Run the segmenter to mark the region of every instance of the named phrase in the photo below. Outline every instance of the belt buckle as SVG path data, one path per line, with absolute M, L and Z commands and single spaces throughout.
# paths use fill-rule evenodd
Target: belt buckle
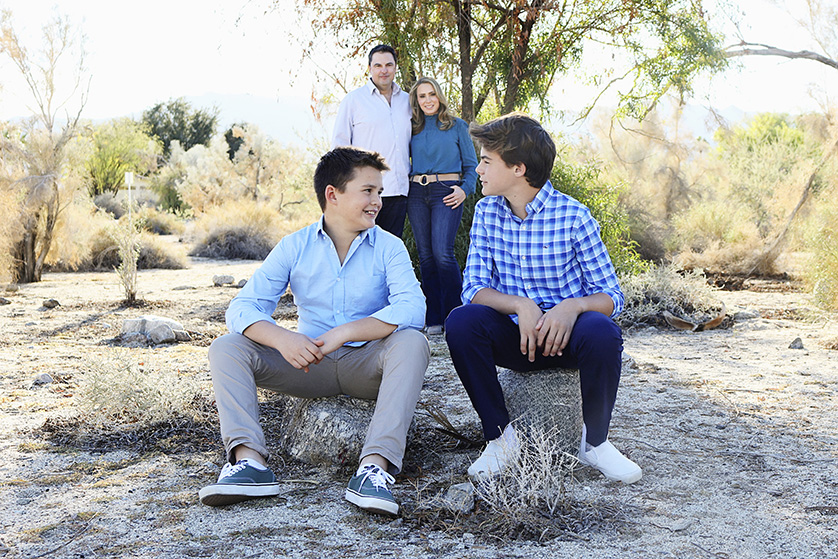
M 420 175 L 420 179 L 419 184 L 423 186 L 425 186 L 429 183 L 429 179 L 427 174 Z

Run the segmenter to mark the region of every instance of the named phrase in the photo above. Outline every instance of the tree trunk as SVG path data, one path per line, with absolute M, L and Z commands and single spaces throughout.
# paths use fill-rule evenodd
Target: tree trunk
M 462 101 L 461 118 L 469 123 L 473 121 L 475 117 L 473 94 L 473 67 L 471 59 L 471 33 L 469 24 L 471 9 L 471 5 L 467 2 L 456 1 L 455 6 L 457 21 L 457 25 L 459 44 L 459 58 L 461 74 Z

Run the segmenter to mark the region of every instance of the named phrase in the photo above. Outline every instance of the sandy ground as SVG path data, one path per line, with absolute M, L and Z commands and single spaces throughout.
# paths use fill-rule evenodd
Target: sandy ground
M 223 312 L 236 290 L 211 286 L 215 273 L 247 278 L 258 262 L 195 261 L 187 271 L 141 271 L 138 285 L 147 307 L 123 309 L 121 288 L 114 273 L 46 274 L 43 282 L 1 294 L 12 302 L 0 307 L 0 506 L 0 556 L 13 557 L 416 557 L 545 557 L 604 558 L 614 557 L 826 558 L 838 555 L 838 315 L 816 312 L 803 293 L 775 291 L 719 292 L 730 313 L 739 313 L 730 328 L 697 333 L 648 328 L 625 332 L 626 362 L 610 439 L 645 469 L 642 481 L 629 486 L 606 482 L 596 471 L 578 469 L 568 494 L 581 502 L 598 502 L 621 511 L 620 518 L 574 537 L 543 542 L 503 540 L 458 527 L 457 521 L 432 528 L 407 515 L 393 520 L 361 513 L 342 500 L 346 470 L 274 463 L 283 486 L 280 497 L 216 510 L 199 505 L 196 491 L 216 478 L 222 457 L 220 449 L 195 452 L 84 451 L 51 445 L 40 430 L 47 418 L 72 417 L 83 364 L 115 354 L 142 364 L 149 373 L 166 370 L 195 377 L 210 391 L 206 353 L 209 340 L 224 332 Z M 436 424 L 422 413 L 395 496 L 408 506 L 452 484 L 465 481 L 465 469 L 478 450 L 455 445 L 432 429 Z M 423 392 L 423 402 L 443 406 L 457 428 L 470 435 L 477 435 L 476 419 L 454 374 L 441 336 L 431 340 L 434 357 Z M 195 338 L 194 342 L 156 347 L 121 347 L 114 343 L 123 319 L 145 314 L 164 315 L 182 322 Z M 32 386 L 41 373 L 51 374 L 55 382 Z M 54 310 L 41 306 L 50 297 L 61 302 Z M 800 337 L 803 349 L 788 347 Z

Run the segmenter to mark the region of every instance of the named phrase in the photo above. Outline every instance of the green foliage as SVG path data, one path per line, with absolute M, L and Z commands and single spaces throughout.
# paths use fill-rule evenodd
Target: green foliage
M 633 275 L 645 269 L 646 264 L 637 253 L 635 243 L 631 241 L 627 215 L 619 202 L 620 191 L 617 187 L 603 183 L 600 179 L 600 168 L 593 163 L 573 164 L 560 155 L 557 159 L 551 174 L 551 182 L 556 189 L 572 197 L 589 208 L 593 216 L 600 225 L 602 237 L 618 275 L 623 276 Z
M 160 145 L 145 133 L 142 125 L 126 118 L 109 121 L 93 128 L 90 134 L 92 145 L 92 153 L 85 164 L 88 190 L 92 197 L 105 193 L 115 193 L 123 186 L 125 172 L 132 172 L 143 175 L 156 168 L 156 157 L 160 152 Z
M 164 156 L 168 157 L 171 151 L 171 145 L 173 141 L 177 141 L 185 151 L 196 145 L 208 145 L 210 140 L 215 133 L 218 121 L 218 109 L 194 109 L 183 97 L 158 104 L 143 112 L 142 121 L 147 128 L 150 134 L 161 142 Z
M 339 0 L 297 0 L 297 4 L 310 8 L 298 12 L 315 16 L 301 28 L 314 28 L 315 40 L 299 35 L 310 56 L 315 48 L 343 51 L 345 58 L 362 57 L 373 44 L 385 42 L 394 46 L 399 53 L 400 85 L 409 87 L 419 75 L 430 75 L 458 85 L 448 91 L 451 102 L 462 101 L 460 113 L 467 122 L 475 119 L 492 99 L 502 113 L 529 107 L 534 100 L 546 111 L 548 94 L 556 77 L 580 65 L 585 46 L 595 42 L 608 44 L 616 54 L 605 67 L 590 68 L 589 77 L 602 89 L 621 81 L 620 106 L 626 114 L 642 115 L 666 90 L 674 88 L 681 94 L 689 92 L 691 81 L 703 70 L 717 71 L 725 67 L 720 38 L 710 28 L 700 3 L 689 0 L 621 0 L 550 2 L 476 2 L 468 0 L 433 2 L 362 0 L 349 5 Z M 609 76 L 623 76 L 610 82 Z

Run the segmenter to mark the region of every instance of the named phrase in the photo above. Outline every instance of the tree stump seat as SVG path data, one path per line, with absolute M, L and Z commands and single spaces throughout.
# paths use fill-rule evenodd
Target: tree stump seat
M 528 372 L 520 372 L 502 368 L 498 368 L 498 378 L 503 390 L 507 408 L 514 426 L 525 433 L 544 435 L 551 439 L 558 452 L 564 451 L 575 456 L 579 448 L 583 423 L 581 401 L 580 377 L 578 369 L 547 369 Z

